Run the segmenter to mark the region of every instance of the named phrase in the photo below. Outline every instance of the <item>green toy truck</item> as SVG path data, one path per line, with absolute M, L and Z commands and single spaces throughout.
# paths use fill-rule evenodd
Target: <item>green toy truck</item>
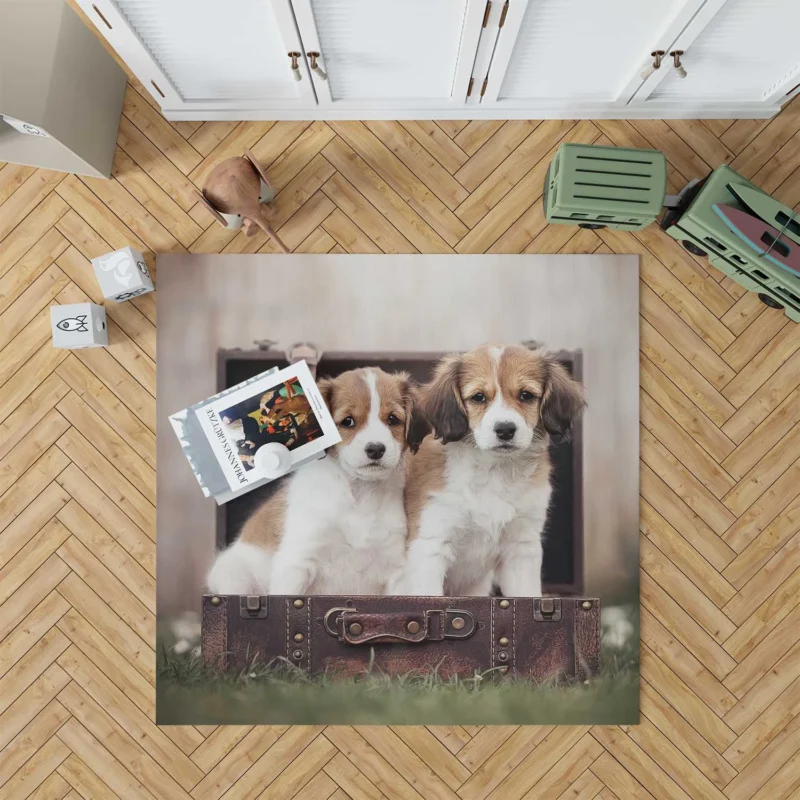
M 544 208 L 548 222 L 597 229 L 607 227 L 622 230 L 640 230 L 655 221 L 665 205 L 667 209 L 660 223 L 660 228 L 695 256 L 708 257 L 710 263 L 748 290 L 756 292 L 765 305 L 783 310 L 790 319 L 800 323 L 800 275 L 765 258 L 729 227 L 714 207 L 731 207 L 753 214 L 728 187 L 745 186 L 768 196 L 728 166 L 716 168 L 705 179 L 691 181 L 678 196 L 666 195 L 666 158 L 658 151 L 563 143 L 549 166 L 544 185 Z M 786 236 L 786 241 L 797 235 L 792 228 L 774 233 Z M 783 209 L 793 225 L 796 216 L 791 209 Z M 792 241 L 800 246 L 799 236 Z

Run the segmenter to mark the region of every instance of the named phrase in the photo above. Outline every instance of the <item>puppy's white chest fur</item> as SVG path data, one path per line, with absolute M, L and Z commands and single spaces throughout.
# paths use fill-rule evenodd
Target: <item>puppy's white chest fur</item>
M 385 593 L 387 582 L 402 561 L 405 543 L 406 525 L 402 494 L 402 470 L 398 470 L 397 476 L 380 482 L 350 481 L 332 457 L 311 465 L 298 473 L 289 489 L 285 527 L 287 533 L 282 550 L 288 558 L 309 559 L 313 581 L 308 591 L 312 594 Z
M 426 548 L 441 547 L 446 561 L 451 565 L 446 572 L 443 589 L 446 595 L 483 595 L 491 593 L 493 583 L 498 583 L 502 557 L 520 539 L 536 541 L 546 516 L 551 491 L 548 480 L 536 480 L 537 461 L 524 458 L 497 458 L 494 454 L 476 452 L 472 446 L 456 443 L 446 446 L 445 486 L 438 492 L 434 492 L 422 515 L 421 535 L 435 533 Z M 409 569 L 414 570 L 413 559 Z M 414 582 L 413 572 L 408 576 Z

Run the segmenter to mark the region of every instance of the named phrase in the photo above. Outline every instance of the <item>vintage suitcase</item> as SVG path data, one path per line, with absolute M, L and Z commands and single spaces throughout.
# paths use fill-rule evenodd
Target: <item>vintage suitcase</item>
M 586 680 L 600 671 L 599 599 L 591 598 L 406 597 L 402 596 L 205 596 L 202 603 L 202 645 L 205 664 L 216 671 L 240 671 L 255 665 L 289 663 L 313 676 L 325 673 L 346 677 L 362 674 L 370 667 L 392 675 L 436 671 L 444 680 L 452 676 L 473 677 L 475 672 L 543 681 L 559 677 Z

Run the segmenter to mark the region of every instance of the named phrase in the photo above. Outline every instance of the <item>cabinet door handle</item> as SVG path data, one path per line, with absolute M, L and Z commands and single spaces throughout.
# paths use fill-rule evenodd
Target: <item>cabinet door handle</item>
M 687 77 L 687 72 L 681 62 L 681 57 L 685 52 L 682 50 L 673 50 L 669 55 L 673 57 L 674 68 L 678 78 L 683 79 Z
M 310 70 L 317 75 L 321 80 L 326 81 L 328 77 L 326 72 L 318 65 L 317 60 L 322 55 L 318 52 L 312 51 L 306 54 L 310 61 Z
M 647 80 L 654 72 L 660 68 L 665 52 L 660 50 L 656 50 L 651 53 L 651 57 L 653 58 L 653 62 L 641 73 L 642 80 Z
M 294 81 L 302 81 L 302 76 L 299 65 L 298 60 L 302 55 L 300 52 L 292 51 L 287 54 L 291 60 L 290 65 Z

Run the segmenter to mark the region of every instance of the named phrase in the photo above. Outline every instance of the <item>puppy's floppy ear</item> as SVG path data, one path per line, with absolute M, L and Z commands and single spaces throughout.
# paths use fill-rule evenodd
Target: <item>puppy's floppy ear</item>
M 445 357 L 438 365 L 432 382 L 423 389 L 422 410 L 436 437 L 445 444 L 463 439 L 469 431 L 469 422 L 460 392 L 461 357 L 457 355 Z
M 551 357 L 547 357 L 545 361 L 546 365 L 546 381 L 541 406 L 541 417 L 543 426 L 549 434 L 563 436 L 568 433 L 574 421 L 584 409 L 586 404 L 583 387 L 569 376 L 565 368 L 557 361 Z
M 331 404 L 332 404 L 333 388 L 334 381 L 330 378 L 324 378 L 317 381 L 317 386 L 324 402 L 329 411 L 332 413 L 332 409 Z
M 406 420 L 405 425 L 405 436 L 407 444 L 412 453 L 417 453 L 422 442 L 426 436 L 432 433 L 432 428 L 422 410 L 422 388 L 412 379 L 407 382 L 407 390 L 405 395 L 404 406 Z

